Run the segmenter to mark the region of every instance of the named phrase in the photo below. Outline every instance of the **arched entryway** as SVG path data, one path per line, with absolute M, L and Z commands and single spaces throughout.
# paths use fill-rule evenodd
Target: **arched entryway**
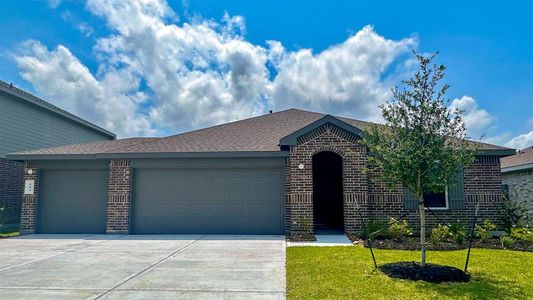
M 342 157 L 333 152 L 326 151 L 317 153 L 313 157 L 312 163 L 313 169 L 313 206 L 314 228 L 315 232 L 320 231 L 343 230 L 344 219 L 343 216 L 343 176 Z

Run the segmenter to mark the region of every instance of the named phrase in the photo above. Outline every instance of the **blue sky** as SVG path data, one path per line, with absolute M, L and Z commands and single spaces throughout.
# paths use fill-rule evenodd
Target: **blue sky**
M 388 89 L 413 71 L 411 48 L 423 53 L 439 51 L 438 61 L 448 66 L 447 81 L 452 87 L 448 95 L 456 107 L 464 109 L 472 138 L 485 134 L 485 141 L 516 147 L 533 144 L 533 1 L 408 1 L 337 1 L 334 5 L 328 1 L 173 1 L 167 3 L 156 0 L 122 1 L 120 5 L 105 0 L 77 1 L 8 1 L 0 1 L 0 59 L 0 79 L 10 82 L 117 133 L 122 137 L 137 135 L 165 135 L 264 113 L 269 109 L 280 110 L 291 106 L 370 120 L 379 121 L 379 112 L 375 107 L 389 98 Z

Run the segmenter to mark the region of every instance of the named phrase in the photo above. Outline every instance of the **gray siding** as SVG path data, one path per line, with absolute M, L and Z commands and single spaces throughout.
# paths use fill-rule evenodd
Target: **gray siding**
M 502 183 L 509 186 L 509 192 L 511 197 L 514 197 L 518 200 L 523 201 L 526 203 L 531 215 L 533 216 L 533 168 L 528 170 L 524 170 L 504 173 L 502 175 Z
M 39 107 L 1 91 L 0 92 L 0 157 L 5 157 L 7 154 L 20 151 L 58 146 L 102 140 L 108 140 L 112 137 L 103 133 L 65 118 L 55 113 Z

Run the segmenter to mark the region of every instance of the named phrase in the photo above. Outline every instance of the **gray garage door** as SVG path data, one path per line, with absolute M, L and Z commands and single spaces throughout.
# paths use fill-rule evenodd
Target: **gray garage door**
M 134 215 L 133 224 L 135 233 L 192 233 L 255 234 L 284 234 L 283 170 L 278 168 L 228 169 L 213 169 L 187 168 L 185 169 L 136 169 L 134 173 Z
M 38 232 L 43 233 L 105 233 L 106 219 L 107 185 L 108 172 L 105 170 L 46 170 L 41 172 L 39 189 L 40 187 L 38 215 Z

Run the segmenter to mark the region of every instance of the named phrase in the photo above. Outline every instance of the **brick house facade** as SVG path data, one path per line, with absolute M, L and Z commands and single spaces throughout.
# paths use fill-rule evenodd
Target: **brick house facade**
M 313 155 L 323 151 L 331 151 L 341 156 L 343 163 L 343 194 L 344 232 L 349 233 L 356 233 L 360 231 L 364 223 L 372 219 L 379 220 L 386 220 L 391 217 L 398 218 L 403 215 L 412 226 L 418 226 L 419 221 L 417 207 L 406 208 L 406 192 L 400 184 L 390 187 L 380 178 L 378 170 L 372 169 L 367 160 L 367 148 L 360 144 L 359 138 L 337 127 L 327 124 L 299 138 L 297 145 L 291 146 L 286 175 L 287 203 L 287 233 L 312 233 L 313 227 L 308 225 L 313 223 L 313 190 L 312 173 L 310 167 Z M 464 177 L 463 184 L 464 193 L 463 198 L 464 203 L 456 208 L 433 210 L 440 220 L 431 214 L 427 213 L 427 222 L 430 227 L 440 223 L 468 222 L 473 216 L 479 202 L 479 216 L 498 224 L 498 208 L 502 201 L 500 166 L 498 156 L 478 156 L 473 164 L 466 167 L 462 173 Z M 304 165 L 304 169 L 299 169 L 298 165 Z
M 366 223 L 372 220 L 385 220 L 391 217 L 405 216 L 413 228 L 418 226 L 418 212 L 416 204 L 401 185 L 389 185 L 380 178 L 378 170 L 369 165 L 366 146 L 361 143 L 361 124 L 327 115 L 317 115 L 306 112 L 290 110 L 257 118 L 243 125 L 238 122 L 229 124 L 234 127 L 228 129 L 225 125 L 214 127 L 212 133 L 208 130 L 193 132 L 202 135 L 185 139 L 179 135 L 170 138 L 126 140 L 113 141 L 97 144 L 101 152 L 95 152 L 93 144 L 70 146 L 49 151 L 45 154 L 31 153 L 33 159 L 26 159 L 24 176 L 26 180 L 35 180 L 35 195 L 23 195 L 22 207 L 21 232 L 26 233 L 38 232 L 37 221 L 39 202 L 49 200 L 39 198 L 39 178 L 40 168 L 47 168 L 37 158 L 44 157 L 55 162 L 55 169 L 61 169 L 63 162 L 49 156 L 51 152 L 84 158 L 85 166 L 88 160 L 82 153 L 90 153 L 92 159 L 98 159 L 107 173 L 105 234 L 135 234 L 135 215 L 153 212 L 139 211 L 137 175 L 148 168 L 143 174 L 162 174 L 166 181 L 175 172 L 183 175 L 178 180 L 185 180 L 191 176 L 190 184 L 200 185 L 205 177 L 195 177 L 182 172 L 189 168 L 206 176 L 206 190 L 226 187 L 225 181 L 239 191 L 217 190 L 205 194 L 213 199 L 201 199 L 220 206 L 224 211 L 243 208 L 254 213 L 243 215 L 243 224 L 253 223 L 254 216 L 260 216 L 266 210 L 276 214 L 276 208 L 281 208 L 280 226 L 275 231 L 281 230 L 288 234 L 313 233 L 317 225 L 315 215 L 323 213 L 316 208 L 317 197 L 314 167 L 320 161 L 313 159 L 325 153 L 340 160 L 341 183 L 336 194 L 340 204 L 337 209 L 342 219 L 341 229 L 348 233 L 358 233 Z M 442 220 L 437 220 L 433 215 L 427 214 L 428 225 L 433 226 L 439 222 L 454 223 L 458 221 L 469 222 L 478 204 L 480 218 L 487 218 L 498 224 L 498 209 L 502 201 L 500 163 L 499 157 L 513 149 L 488 149 L 479 153 L 474 162 L 456 174 L 461 179 L 452 187 L 448 187 L 448 204 L 446 208 L 433 211 Z M 245 193 L 249 189 L 247 182 L 258 185 L 261 192 L 258 196 L 280 203 L 280 206 L 264 206 L 260 203 L 247 207 L 247 202 L 219 204 L 222 195 Z M 189 147 L 183 150 L 183 155 L 172 148 L 165 153 L 148 152 L 163 147 L 173 147 L 203 142 L 208 145 L 201 147 L 226 146 L 219 143 L 227 139 L 229 145 L 243 149 L 252 145 L 250 153 L 237 152 L 193 153 Z M 179 203 L 187 199 L 187 189 L 181 194 L 169 187 L 160 197 L 168 197 L 163 201 Z M 197 218 L 219 212 L 208 209 L 203 213 L 193 207 L 189 214 Z M 296 122 L 288 129 L 269 128 L 261 133 L 266 123 L 287 126 L 291 122 Z M 164 188 L 176 181 L 167 181 L 162 185 L 154 178 L 149 177 L 148 181 Z M 143 195 L 158 193 L 149 184 Z M 188 206 L 169 206 L 171 210 L 190 210 Z M 219 180 L 218 185 L 207 185 L 209 177 Z M 248 129 L 251 135 L 243 137 L 242 145 L 234 138 L 243 136 Z M 162 213 L 162 218 L 168 218 L 167 209 L 153 210 Z M 71 160 L 63 163 L 72 169 L 75 164 Z M 257 176 L 250 182 L 246 177 L 253 174 Z M 273 219 L 278 220 L 279 215 L 272 215 Z M 325 160 L 321 163 L 327 166 L 329 161 Z M 276 175 L 284 179 L 277 182 Z M 212 222 L 212 218 L 206 218 L 205 222 Z M 25 154 L 18 157 L 24 158 L 31 154 Z M 252 168 L 253 172 L 246 172 L 247 168 Z M 265 152 L 257 152 L 258 147 Z M 195 202 L 186 202 L 193 206 Z

